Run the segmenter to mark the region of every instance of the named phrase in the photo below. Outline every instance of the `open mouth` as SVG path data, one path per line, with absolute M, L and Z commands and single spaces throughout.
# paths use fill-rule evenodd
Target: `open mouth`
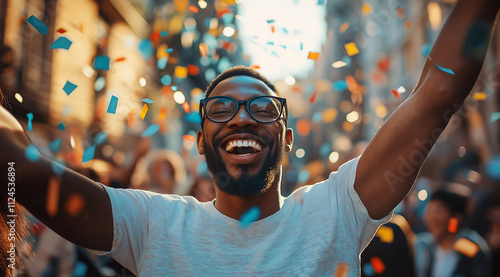
M 242 156 L 247 156 L 253 154 L 259 153 L 262 149 L 262 147 L 260 143 L 254 140 L 250 139 L 232 139 L 234 140 L 230 140 L 226 143 L 225 150 L 227 153 Z

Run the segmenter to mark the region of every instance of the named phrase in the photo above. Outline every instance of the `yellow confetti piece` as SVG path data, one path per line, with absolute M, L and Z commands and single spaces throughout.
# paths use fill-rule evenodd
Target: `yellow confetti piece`
M 140 114 L 141 119 L 145 120 L 144 119 L 144 118 L 148 111 L 148 107 L 147 104 L 144 104 L 142 110 Z
M 343 263 L 340 263 L 335 271 L 334 277 L 347 277 L 349 274 L 349 269 L 347 265 Z
M 77 194 L 74 194 L 70 196 L 66 202 L 65 207 L 65 211 L 70 215 L 74 217 L 77 217 L 82 211 L 85 205 L 85 200 L 82 196 Z
M 22 103 L 23 102 L 23 98 L 19 93 L 15 93 L 15 97 L 18 102 Z
M 344 22 L 339 29 L 339 33 L 341 33 L 341 34 L 345 32 L 350 26 L 350 23 L 346 22 Z
M 314 60 L 318 60 L 320 53 L 316 52 L 309 52 L 308 55 L 308 57 L 306 58 Z
M 459 252 L 470 258 L 472 258 L 477 254 L 479 250 L 479 246 L 471 241 L 465 238 L 461 238 L 456 241 L 454 245 L 454 249 Z
M 344 45 L 346 51 L 349 56 L 351 56 L 355 55 L 359 53 L 359 50 L 354 42 L 351 42 Z
M 337 116 L 338 113 L 336 109 L 335 108 L 331 108 L 326 110 L 322 112 L 322 118 L 324 123 L 330 123 L 334 121 Z
M 49 216 L 53 217 L 57 214 L 58 210 L 59 197 L 60 191 L 60 186 L 59 182 L 55 176 L 51 176 L 49 180 L 47 191 L 46 202 L 46 211 Z
M 368 3 L 364 3 L 362 7 L 362 14 L 365 15 L 371 14 L 373 11 L 373 10 L 372 6 Z
M 339 68 L 343 67 L 347 65 L 347 63 L 343 61 L 337 61 L 333 63 L 332 66 L 334 68 Z
M 381 242 L 386 243 L 392 243 L 394 239 L 394 235 L 393 230 L 389 227 L 385 226 L 381 226 L 378 231 L 377 230 L 376 236 L 379 237 Z
M 159 115 L 159 119 L 162 120 L 164 120 L 166 117 L 167 111 L 166 107 L 163 107 L 160 111 Z
M 475 92 L 473 95 L 473 99 L 478 101 L 482 101 L 487 99 L 487 94 L 484 92 Z
M 186 78 L 188 74 L 188 72 L 187 67 L 181 66 L 176 66 L 175 69 L 175 77 L 180 78 Z
M 189 0 L 173 0 L 174 8 L 175 6 L 176 11 L 180 12 L 184 12 L 188 10 L 187 9 L 189 4 Z

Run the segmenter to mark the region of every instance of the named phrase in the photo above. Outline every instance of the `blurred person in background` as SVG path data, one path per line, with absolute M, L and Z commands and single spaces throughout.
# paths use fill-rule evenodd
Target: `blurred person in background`
M 428 231 L 426 232 L 417 234 L 415 245 L 415 268 L 417 277 L 487 276 L 490 276 L 491 270 L 491 253 L 484 239 L 475 231 L 463 226 L 467 215 L 467 198 L 468 196 L 447 188 L 448 189 L 440 189 L 433 193 L 426 207 L 424 218 L 424 223 Z

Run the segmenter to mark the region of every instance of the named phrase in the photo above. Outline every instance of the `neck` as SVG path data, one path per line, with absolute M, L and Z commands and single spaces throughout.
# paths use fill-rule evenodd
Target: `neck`
M 282 197 L 279 191 L 280 186 L 276 183 L 269 188 L 269 190 L 259 195 L 251 196 L 244 196 L 246 197 L 230 195 L 216 188 L 216 195 L 215 208 L 223 214 L 231 218 L 238 220 L 240 219 L 242 215 L 252 207 L 256 206 L 260 209 L 261 215 L 259 219 L 261 219 L 271 215 L 279 211 L 282 205 Z
M 455 242 L 456 236 L 456 234 L 448 233 L 447 233 L 437 240 L 437 241 L 441 248 L 447 251 L 452 249 Z

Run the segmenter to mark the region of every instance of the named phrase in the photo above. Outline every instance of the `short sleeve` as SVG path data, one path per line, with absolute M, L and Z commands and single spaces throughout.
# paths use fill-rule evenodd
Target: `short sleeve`
M 354 183 L 356 175 L 356 171 L 360 156 L 347 162 L 340 167 L 337 172 L 332 172 L 327 182 L 330 192 L 331 201 L 332 205 L 338 209 L 339 219 L 341 223 L 354 242 L 360 243 L 355 247 L 358 247 L 360 252 L 365 248 L 373 237 L 379 227 L 383 224 L 389 221 L 392 216 L 393 211 L 381 219 L 375 220 L 370 217 L 366 208 L 354 188 Z
M 107 255 L 113 258 L 137 275 L 138 271 L 137 265 L 140 263 L 142 255 L 142 249 L 145 249 L 148 236 L 148 228 L 149 224 L 148 219 L 153 218 L 152 200 L 154 193 L 140 190 L 130 189 L 117 189 L 104 186 L 110 198 L 112 207 L 113 219 L 113 241 L 111 251 L 107 252 L 91 250 L 94 254 L 101 255 Z

